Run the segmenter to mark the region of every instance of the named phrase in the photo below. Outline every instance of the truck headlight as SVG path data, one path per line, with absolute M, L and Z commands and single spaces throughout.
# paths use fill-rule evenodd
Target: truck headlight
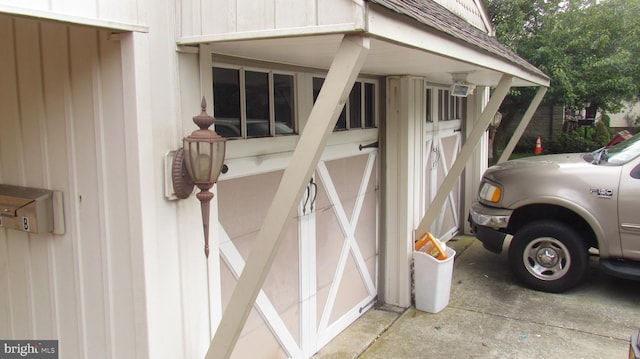
M 496 204 L 500 202 L 502 198 L 502 190 L 500 186 L 487 182 L 483 182 L 480 187 L 479 196 L 480 200 L 489 203 Z

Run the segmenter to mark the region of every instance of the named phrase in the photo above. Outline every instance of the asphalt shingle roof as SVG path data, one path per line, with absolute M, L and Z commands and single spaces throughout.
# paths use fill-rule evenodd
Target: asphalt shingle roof
M 511 62 L 524 69 L 541 76 L 548 77 L 546 74 L 510 50 L 495 38 L 477 28 L 453 13 L 443 6 L 431 0 L 367 0 L 370 2 L 378 4 L 397 13 L 405 15 L 415 20 L 436 30 L 475 47 L 491 53 Z

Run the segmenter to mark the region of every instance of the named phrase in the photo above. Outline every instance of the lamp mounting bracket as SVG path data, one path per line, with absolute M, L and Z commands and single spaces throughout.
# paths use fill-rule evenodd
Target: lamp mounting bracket
M 179 148 L 175 153 L 172 163 L 172 181 L 174 193 L 177 197 L 181 199 L 185 199 L 189 197 L 193 191 L 195 187 L 193 181 L 187 172 L 186 165 L 184 161 L 184 148 Z

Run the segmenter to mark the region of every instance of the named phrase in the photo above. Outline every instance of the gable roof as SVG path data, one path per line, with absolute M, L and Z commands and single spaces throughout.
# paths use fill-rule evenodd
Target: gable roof
M 477 28 L 453 13 L 443 6 L 432 0 L 368 0 L 369 2 L 377 4 L 395 12 L 409 17 L 440 32 L 450 36 L 457 40 L 468 44 L 485 51 L 489 52 L 515 64 L 520 67 L 538 75 L 548 78 L 546 74 L 510 50 L 495 38 Z

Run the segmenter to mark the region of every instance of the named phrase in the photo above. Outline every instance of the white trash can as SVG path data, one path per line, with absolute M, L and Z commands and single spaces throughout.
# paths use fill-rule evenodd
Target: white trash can
M 415 301 L 416 309 L 431 313 L 437 313 L 444 309 L 448 304 L 450 296 L 454 259 L 456 253 L 453 249 L 446 247 L 447 258 L 443 260 L 439 260 L 424 252 L 418 251 L 413 251 L 414 269 L 414 279 Z

